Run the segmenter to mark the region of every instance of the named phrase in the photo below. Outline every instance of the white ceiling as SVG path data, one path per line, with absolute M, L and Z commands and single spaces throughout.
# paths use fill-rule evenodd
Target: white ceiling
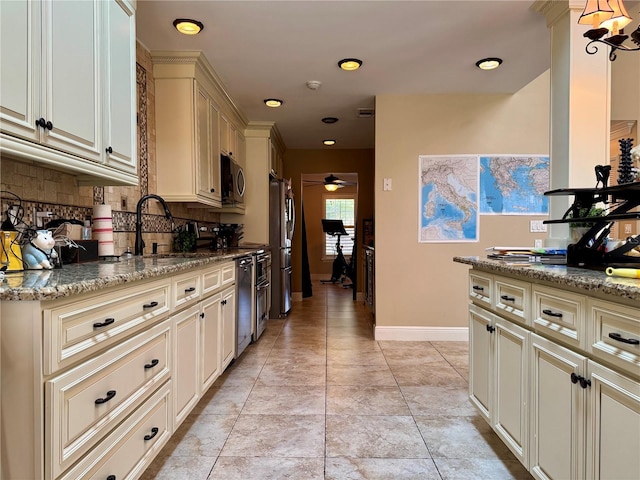
M 357 118 L 358 108 L 374 108 L 376 94 L 514 93 L 549 68 L 549 35 L 544 16 L 529 9 L 534 0 L 472 1 L 335 1 L 245 1 L 137 0 L 137 33 L 139 41 L 150 50 L 203 50 L 235 102 L 249 121 L 275 121 L 288 149 L 347 148 L 374 148 L 374 119 Z M 197 36 L 182 36 L 171 26 L 175 18 L 194 18 L 204 23 L 205 29 Z M 487 56 L 503 58 L 504 64 L 497 70 L 486 72 L 475 68 L 476 60 Z M 356 56 L 364 61 L 362 68 L 355 72 L 345 72 L 336 67 L 339 59 Z M 279 110 L 265 107 L 263 98 L 280 97 L 285 103 Z M 315 92 L 304 85 L 308 80 L 318 80 L 323 84 Z M 321 117 L 336 116 L 340 120 L 332 125 L 321 123 Z M 337 140 L 335 147 L 322 147 L 325 137 Z

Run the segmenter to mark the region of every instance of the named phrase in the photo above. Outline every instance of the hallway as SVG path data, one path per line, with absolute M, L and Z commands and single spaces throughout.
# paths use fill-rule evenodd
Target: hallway
M 272 320 L 260 340 L 247 348 L 242 356 L 218 379 L 144 474 L 143 479 L 190 480 L 334 479 L 527 479 L 531 477 L 471 406 L 467 398 L 467 344 L 458 342 L 374 342 L 368 312 L 362 302 L 353 302 L 351 290 L 314 282 L 314 297 L 294 303 L 292 313 L 284 320 Z

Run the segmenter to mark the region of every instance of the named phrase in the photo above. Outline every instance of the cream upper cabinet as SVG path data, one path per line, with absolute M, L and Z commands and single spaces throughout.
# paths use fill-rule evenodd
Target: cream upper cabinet
M 219 154 L 213 154 L 213 150 L 218 144 L 218 131 L 213 129 L 217 124 L 217 108 L 205 89 L 194 78 L 156 78 L 156 108 L 157 186 L 158 192 L 167 202 L 190 202 L 217 207 L 221 206 Z
M 151 53 L 153 59 L 156 96 L 156 132 L 158 193 L 168 201 L 185 202 L 218 208 L 222 208 L 220 152 L 230 155 L 230 144 L 235 151 L 237 144 L 236 132 L 240 130 L 238 123 L 242 124 L 242 116 L 235 110 L 212 68 L 202 53 L 198 51 L 155 51 Z M 230 131 L 233 132 L 233 141 L 230 143 Z
M 127 3 L 113 0 L 104 4 L 108 11 L 108 26 L 107 30 L 108 38 L 106 42 L 107 58 L 106 62 L 108 86 L 107 117 L 105 121 L 105 151 L 107 164 L 115 168 L 136 174 L 136 137 L 135 133 L 136 125 L 136 74 L 135 70 L 136 58 L 135 20 L 134 11 Z
M 0 98 L 0 128 L 3 142 L 2 153 L 35 161 L 78 173 L 84 183 L 137 184 L 134 142 L 134 100 L 135 24 L 134 9 L 125 0 L 93 1 L 19 1 L 2 3 L 2 24 Z

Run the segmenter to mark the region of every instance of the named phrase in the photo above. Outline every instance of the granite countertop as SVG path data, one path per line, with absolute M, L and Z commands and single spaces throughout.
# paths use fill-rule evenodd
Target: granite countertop
M 572 287 L 591 292 L 595 292 L 629 299 L 640 303 L 640 279 L 635 279 L 607 276 L 605 272 L 587 269 L 554 265 L 530 264 L 515 264 L 497 260 L 493 260 L 479 257 L 454 257 L 454 262 L 471 265 L 476 268 L 493 272 L 515 275 L 531 280 L 542 280 L 564 286 Z
M 120 258 L 120 261 L 101 261 L 78 264 L 68 264 L 54 270 L 29 270 L 22 272 L 7 273 L 0 281 L 0 301 L 50 300 L 99 290 L 136 281 L 187 271 L 206 265 L 233 259 L 259 250 L 259 246 L 244 246 L 239 248 L 204 253 L 147 255 L 140 257 Z

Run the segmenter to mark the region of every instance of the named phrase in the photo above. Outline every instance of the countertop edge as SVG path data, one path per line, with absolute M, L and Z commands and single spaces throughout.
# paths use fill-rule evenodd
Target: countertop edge
M 604 272 L 593 270 L 572 267 L 552 265 L 526 265 L 512 264 L 504 262 L 476 257 L 465 257 L 455 256 L 453 262 L 470 265 L 479 269 L 519 276 L 531 280 L 542 280 L 562 286 L 568 286 L 590 292 L 596 292 L 606 295 L 628 299 L 633 301 L 640 302 L 640 281 L 638 280 L 606 276 Z
M 109 275 L 92 279 L 66 283 L 58 286 L 26 287 L 15 287 L 0 285 L 0 301 L 44 301 L 51 300 L 98 291 L 135 282 L 179 273 L 211 264 L 223 262 L 247 255 L 259 250 L 259 248 L 252 249 L 246 248 L 238 251 L 221 254 L 198 254 L 192 257 L 183 257 L 178 255 L 174 256 L 185 261 L 171 265 L 152 266 L 126 273 L 114 275 Z M 28 272 L 42 275 L 56 270 L 36 270 Z M 152 261 L 154 257 L 146 257 Z M 173 256 L 169 255 L 164 258 L 170 258 Z

